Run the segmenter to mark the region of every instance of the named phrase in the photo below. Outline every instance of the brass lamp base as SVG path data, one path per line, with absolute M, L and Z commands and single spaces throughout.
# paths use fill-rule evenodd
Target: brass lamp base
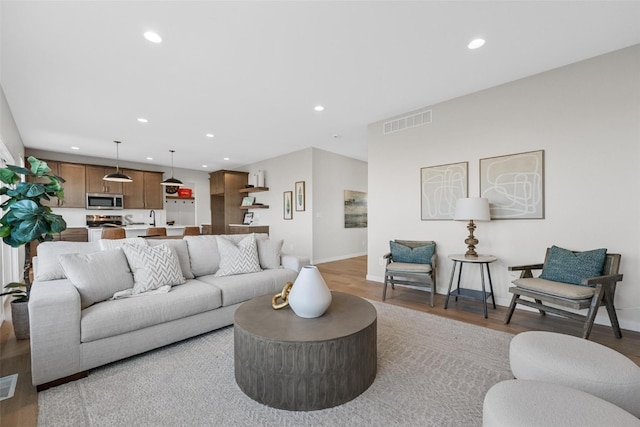
M 476 226 L 471 219 L 467 227 L 469 231 L 469 236 L 464 241 L 467 245 L 468 249 L 464 256 L 467 258 L 477 258 L 478 256 L 475 250 L 475 246 L 480 242 L 474 237 L 474 233 Z

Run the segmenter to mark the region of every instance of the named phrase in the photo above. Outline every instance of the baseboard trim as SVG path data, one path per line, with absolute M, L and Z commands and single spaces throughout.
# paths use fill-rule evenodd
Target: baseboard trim
M 84 371 L 62 378 L 46 383 L 38 385 L 36 387 L 37 393 L 48 389 L 54 387 L 73 381 L 84 378 L 88 376 L 89 371 Z

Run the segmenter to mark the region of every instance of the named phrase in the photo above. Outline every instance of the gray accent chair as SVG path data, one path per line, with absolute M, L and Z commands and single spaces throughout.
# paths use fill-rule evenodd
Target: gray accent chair
M 618 338 L 622 337 L 621 331 L 615 309 L 614 300 L 616 284 L 623 279 L 623 274 L 618 274 L 621 255 L 610 253 L 606 257 L 601 277 L 584 278 L 581 285 L 577 285 L 547 280 L 533 277 L 532 270 L 539 270 L 543 269 L 544 264 L 538 264 L 508 267 L 509 271 L 521 271 L 520 278 L 512 282 L 516 286 L 508 288 L 513 296 L 504 320 L 505 325 L 509 323 L 514 312 L 516 305 L 520 304 L 538 309 L 543 316 L 547 312 L 584 322 L 582 337 L 587 340 L 591 332 L 596 315 L 600 305 L 605 305 L 609 316 L 614 334 Z M 588 309 L 588 314 L 584 315 L 553 306 L 545 305 L 544 302 L 576 310 Z M 545 262 L 549 254 L 548 248 Z M 524 296 L 533 300 L 524 299 Z
M 395 289 L 395 285 L 406 285 L 421 288 L 430 292 L 430 306 L 434 307 L 434 298 L 436 287 L 436 252 L 435 248 L 433 254 L 430 260 L 425 259 L 423 263 L 414 263 L 396 262 L 393 260 L 391 252 L 385 254 L 383 257 L 386 261 L 386 265 L 382 300 L 386 300 L 387 285 L 390 284 L 392 289 Z M 429 245 L 436 245 L 434 241 L 420 241 L 394 240 L 394 242 L 413 248 Z

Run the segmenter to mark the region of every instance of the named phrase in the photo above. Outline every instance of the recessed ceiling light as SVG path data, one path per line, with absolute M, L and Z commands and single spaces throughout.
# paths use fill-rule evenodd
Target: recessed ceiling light
M 153 158 L 151 157 L 146 157 L 146 160 L 153 160 Z
M 214 134 L 210 133 L 209 133 L 205 135 L 207 136 L 206 137 L 210 138 L 214 138 Z
M 480 38 L 472 40 L 468 45 L 468 48 L 471 49 L 476 49 L 481 47 L 485 44 L 485 40 Z
M 202 165 L 202 168 L 206 168 L 209 166 L 205 164 L 206 165 Z
M 76 146 L 71 146 L 70 148 L 73 150 L 79 150 L 80 148 Z
M 227 161 L 231 159 L 229 157 L 225 157 L 224 160 Z
M 314 107 L 314 110 L 318 112 L 320 112 L 324 110 L 324 107 L 322 105 L 318 105 Z
M 141 123 L 148 123 L 148 119 L 144 118 L 140 117 L 142 118 L 138 118 L 137 121 Z
M 144 33 L 144 38 L 153 43 L 160 43 L 162 42 L 162 38 L 156 33 L 151 31 L 148 31 Z

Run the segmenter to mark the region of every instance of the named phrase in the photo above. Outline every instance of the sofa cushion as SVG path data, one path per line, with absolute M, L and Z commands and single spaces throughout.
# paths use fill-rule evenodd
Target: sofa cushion
M 412 248 L 408 246 L 392 241 L 390 241 L 390 247 L 391 257 L 394 262 L 412 263 L 431 264 L 431 258 L 435 251 L 435 244 L 425 244 L 427 245 Z
M 218 277 L 256 272 L 261 270 L 258 255 L 255 236 L 251 233 L 236 244 L 225 236 L 216 236 L 218 247 L 220 254 L 220 261 L 219 268 L 215 274 Z
M 183 275 L 175 252 L 170 249 L 168 245 L 164 244 L 156 246 L 147 246 L 127 244 L 123 244 L 122 248 L 133 273 L 134 283 L 132 295 L 138 294 L 154 290 L 164 286 L 171 286 L 183 284 L 186 281 Z
M 37 269 L 35 269 L 35 275 L 34 279 L 38 281 L 46 281 L 67 278 L 58 260 L 59 254 L 78 253 L 85 254 L 94 252 L 98 252 L 100 249 L 98 242 L 75 242 L 57 241 L 55 242 L 46 242 L 40 243 L 37 247 Z
M 605 262 L 607 250 L 605 248 L 581 252 L 575 252 L 555 246 L 551 246 L 547 255 L 540 278 L 548 280 L 580 285 L 583 279 L 600 276 Z
M 124 244 L 130 244 L 146 246 L 148 245 L 147 240 L 139 237 L 133 237 L 135 238 L 115 239 L 101 239 L 98 241 L 101 250 L 105 250 L 119 248 Z
M 130 288 L 134 285 L 133 277 L 125 256 L 121 249 L 115 249 L 85 254 L 63 254 L 59 256 L 59 261 L 66 275 L 77 289 L 80 295 L 82 310 L 98 302 L 106 300 L 112 297 L 114 293 Z
M 148 239 L 147 242 L 148 245 L 153 247 L 162 244 L 167 244 L 175 253 L 178 259 L 182 273 L 185 279 L 190 279 L 195 278 L 191 269 L 188 249 L 186 241 L 181 239 Z
M 278 240 L 272 239 L 259 239 L 257 242 L 258 254 L 260 265 L 262 269 L 273 269 L 281 267 L 281 251 L 283 244 L 283 240 L 279 239 Z
M 137 330 L 215 309 L 221 307 L 221 293 L 220 289 L 194 279 L 189 279 L 183 285 L 171 288 L 170 292 L 142 298 L 129 298 L 115 301 L 109 300 L 94 305 L 82 311 L 81 316 L 81 342 L 88 342 Z
M 213 274 L 219 269 L 220 256 L 215 235 L 202 235 L 198 236 L 184 236 L 184 239 L 187 243 L 192 271 L 195 277 Z M 248 235 L 246 234 L 239 234 L 237 235 L 227 235 L 224 237 L 236 244 Z M 264 233 L 255 233 L 256 240 L 268 239 L 268 234 Z
M 222 305 L 227 306 L 246 301 L 253 298 L 267 294 L 274 294 L 281 291 L 285 283 L 289 281 L 294 282 L 297 276 L 297 272 L 289 269 L 273 269 L 269 270 L 264 270 L 260 272 L 221 277 L 217 277 L 213 275 L 198 277 L 198 280 L 208 283 L 220 289 L 222 293 Z
M 595 288 L 583 286 L 578 286 L 561 282 L 551 281 L 539 278 L 520 278 L 513 281 L 512 283 L 521 288 L 559 297 L 577 300 L 592 298 L 595 292 Z

